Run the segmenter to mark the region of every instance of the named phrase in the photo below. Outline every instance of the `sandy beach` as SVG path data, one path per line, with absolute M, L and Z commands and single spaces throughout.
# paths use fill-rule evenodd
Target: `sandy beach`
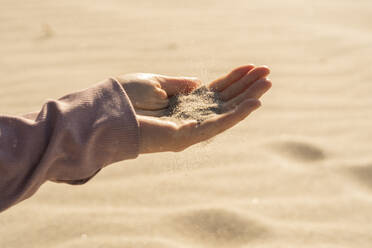
M 17 115 L 39 110 L 44 102 L 90 86 L 110 76 L 136 72 L 148 72 L 169 75 L 196 76 L 208 82 L 243 64 L 269 65 L 273 89 L 263 97 L 263 107 L 237 126 L 209 141 L 192 147 L 181 153 L 166 153 L 146 155 L 109 166 L 84 186 L 47 183 L 31 198 L 0 214 L 0 248 L 7 248 L 70 248 L 88 247 L 163 248 L 210 247 L 249 248 L 314 247 L 331 248 L 372 248 L 372 0 L 306 1 L 295 0 L 179 1 L 164 0 L 48 1 L 38 0 L 22 1 L 0 0 L 0 114 Z

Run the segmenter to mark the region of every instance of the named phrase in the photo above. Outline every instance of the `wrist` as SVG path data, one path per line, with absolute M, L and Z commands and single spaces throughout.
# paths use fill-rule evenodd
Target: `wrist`
M 173 138 L 177 130 L 177 125 L 174 123 L 162 120 L 157 118 L 145 116 L 137 115 L 137 119 L 139 124 L 139 152 L 140 154 L 161 152 L 172 151 L 173 144 L 174 140 Z

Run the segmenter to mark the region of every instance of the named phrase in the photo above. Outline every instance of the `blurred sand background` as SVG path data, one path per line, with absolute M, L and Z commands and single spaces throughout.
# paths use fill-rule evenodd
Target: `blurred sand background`
M 0 215 L 0 248 L 28 247 L 127 247 L 150 248 L 221 247 L 264 248 L 299 247 L 372 247 L 372 0 L 345 0 L 221 1 L 203 0 L 197 1 L 145 0 L 63 1 L 30 0 L 26 1 L 0 0 L 0 113 L 13 115 L 39 110 L 46 99 L 59 97 L 67 93 L 87 87 L 109 76 L 133 72 L 150 72 L 171 75 L 197 76 L 206 81 L 216 78 L 236 66 L 249 63 L 270 65 L 274 87 L 263 99 L 263 107 L 242 123 L 208 143 L 195 146 L 179 154 L 167 153 L 144 156 L 109 166 L 85 186 L 46 183 L 36 195 Z

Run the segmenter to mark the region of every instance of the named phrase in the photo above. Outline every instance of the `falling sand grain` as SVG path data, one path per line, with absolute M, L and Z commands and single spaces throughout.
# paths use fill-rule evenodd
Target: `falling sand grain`
M 219 96 L 217 92 L 210 91 L 206 86 L 202 86 L 194 91 L 187 95 L 181 94 L 176 95 L 170 98 L 170 102 L 169 107 L 167 111 L 167 115 L 169 118 L 181 120 L 197 120 L 199 123 L 214 116 L 221 113 L 221 101 Z

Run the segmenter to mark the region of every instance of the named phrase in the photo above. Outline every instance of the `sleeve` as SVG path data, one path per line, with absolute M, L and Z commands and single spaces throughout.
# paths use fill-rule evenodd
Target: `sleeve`
M 51 100 L 45 103 L 40 112 L 19 117 L 5 116 L 0 115 L 0 212 L 34 194 L 45 181 L 64 182 L 71 184 L 81 184 L 86 182 L 105 166 L 118 161 L 137 158 L 139 149 L 139 125 L 130 101 L 123 87 L 114 79 L 108 79 L 88 89 L 65 96 L 57 100 Z

